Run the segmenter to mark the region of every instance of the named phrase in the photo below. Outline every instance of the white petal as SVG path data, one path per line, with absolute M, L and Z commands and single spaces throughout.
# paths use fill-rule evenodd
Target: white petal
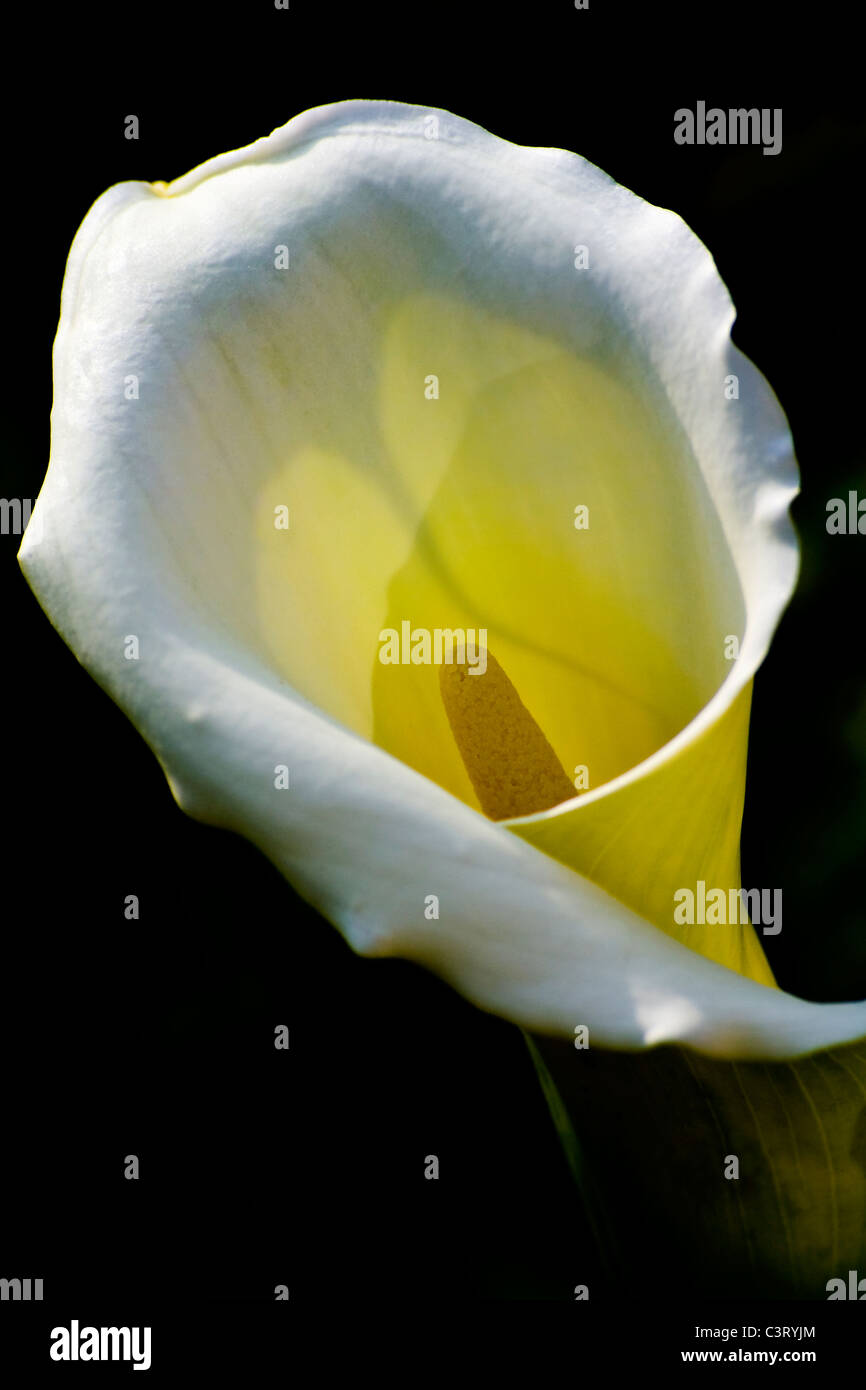
M 507 316 L 503 365 L 534 368 L 550 342 L 611 368 L 648 407 L 667 397 L 672 421 L 692 450 L 705 494 L 699 524 L 716 527 L 728 544 L 712 546 L 705 564 L 720 566 L 713 588 L 745 622 L 741 656 L 716 694 L 666 745 L 587 799 L 588 807 L 676 759 L 731 711 L 761 660 L 796 576 L 796 546 L 786 508 L 798 485 L 786 424 L 768 386 L 728 339 L 734 310 L 707 252 L 676 215 L 649 206 L 574 154 L 516 148 L 443 111 L 436 140 L 425 137 L 428 109 L 355 101 L 306 113 L 250 148 L 218 157 L 166 188 L 124 183 L 103 196 L 87 216 L 70 254 L 55 354 L 56 388 L 49 473 L 20 560 L 41 603 L 80 659 L 137 724 L 163 764 L 177 800 L 191 815 L 241 831 L 365 954 L 401 954 L 429 965 L 481 1006 L 543 1031 L 566 1033 L 586 1023 L 595 1042 L 634 1048 L 677 1039 L 725 1056 L 792 1056 L 866 1034 L 866 1005 L 809 1005 L 698 957 L 589 881 L 485 817 L 371 742 L 370 653 L 351 636 L 381 619 L 381 598 L 441 480 L 459 416 L 443 411 L 439 444 L 394 467 L 394 425 L 380 367 L 395 312 L 415 294 L 417 312 L 463 301 L 491 321 Z M 263 538 L 274 504 L 303 505 L 292 591 L 276 585 Z M 594 273 L 563 288 L 576 240 L 594 247 Z M 355 507 L 376 522 L 366 536 L 345 521 Z M 736 410 L 721 389 L 730 371 L 740 376 Z M 274 790 L 274 765 L 291 767 L 291 790 Z M 425 895 L 440 896 L 439 920 L 424 919 Z M 555 815 L 514 828 L 544 836 Z M 139 637 L 140 660 L 123 659 L 126 635 Z M 339 630 L 321 631 L 322 612 L 342 613 Z M 279 245 L 290 248 L 291 270 L 274 268 Z M 139 400 L 124 399 L 124 380 L 138 378 Z M 485 382 L 453 382 L 456 400 Z M 341 602 L 322 608 L 321 591 L 330 584 Z

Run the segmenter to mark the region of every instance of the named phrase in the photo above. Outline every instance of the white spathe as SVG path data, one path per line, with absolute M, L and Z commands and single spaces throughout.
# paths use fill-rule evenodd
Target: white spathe
M 56 347 L 51 462 L 19 559 L 42 606 L 80 660 L 143 732 L 187 813 L 247 835 L 361 953 L 405 956 L 430 966 L 478 1005 L 540 1031 L 568 1035 L 588 1024 L 592 1043 L 634 1049 L 676 1039 L 718 1056 L 788 1058 L 866 1035 L 866 1004 L 812 1005 L 745 976 L 763 967 L 750 927 L 726 967 L 722 948 L 674 929 L 672 889 L 702 880 L 728 888 L 737 872 L 750 684 L 797 578 L 797 544 L 786 510 L 798 483 L 787 422 L 765 380 L 729 341 L 734 309 L 707 251 L 675 214 L 650 206 L 574 153 L 516 147 L 451 114 L 394 103 L 351 101 L 309 111 L 251 147 L 219 156 L 169 185 L 126 183 L 109 190 L 88 213 L 69 254 Z M 435 626 L 490 627 L 490 643 L 567 767 L 579 761 L 568 732 L 578 717 L 601 774 L 584 797 L 518 822 L 494 824 L 478 812 L 434 689 L 414 667 L 397 699 L 376 662 L 379 630 L 405 617 Z M 575 504 L 590 505 L 585 536 L 570 526 Z M 739 634 L 740 658 L 724 661 L 724 635 Z M 290 789 L 275 789 L 275 766 L 290 767 Z M 424 917 L 426 895 L 439 896 L 439 918 Z M 138 637 L 139 659 L 124 656 L 126 636 Z M 273 526 L 277 508 L 288 507 L 289 530 Z

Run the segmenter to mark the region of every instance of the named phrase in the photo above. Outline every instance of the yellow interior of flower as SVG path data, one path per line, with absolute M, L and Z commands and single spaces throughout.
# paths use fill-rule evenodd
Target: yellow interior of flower
M 610 367 L 576 357 L 548 339 L 460 303 L 425 296 L 404 303 L 383 326 L 375 399 L 357 399 L 352 376 L 332 384 L 335 420 L 319 413 L 259 496 L 259 621 L 272 663 L 311 701 L 470 804 L 479 804 L 454 742 L 436 685 L 423 665 L 382 665 L 379 633 L 409 620 L 414 628 L 486 629 L 487 639 L 567 771 L 584 764 L 593 789 L 639 763 L 689 722 L 727 675 L 721 636 L 742 631 L 743 599 L 716 513 L 683 435 Z M 273 528 L 274 506 L 290 506 L 290 531 Z M 352 418 L 355 455 L 346 448 L 345 414 Z M 588 508 L 588 528 L 575 528 L 576 507 Z
M 436 672 L 424 663 L 383 664 L 381 635 L 388 630 L 465 630 L 491 648 L 568 782 L 585 766 L 591 791 L 639 764 L 672 739 L 706 705 L 729 673 L 724 638 L 745 631 L 743 595 L 722 525 L 684 432 L 668 411 L 663 390 L 637 372 L 613 335 L 588 357 L 459 298 L 425 295 L 403 300 L 361 333 L 348 313 L 325 358 L 314 340 L 298 361 L 287 419 L 260 422 L 262 438 L 289 431 L 258 495 L 256 580 L 258 635 L 271 666 L 312 703 L 478 810 L 483 804 L 457 743 Z M 751 928 L 724 936 L 672 928 L 670 886 L 702 872 L 724 887 L 739 885 L 739 821 L 748 719 L 748 692 L 688 763 L 678 761 L 676 785 L 659 778 L 610 798 L 575 804 L 575 814 L 515 828 L 527 839 L 599 883 L 663 929 L 714 959 L 770 984 L 773 978 Z M 275 507 L 290 507 L 289 531 L 274 527 Z M 703 822 L 690 816 L 689 801 L 702 808 Z

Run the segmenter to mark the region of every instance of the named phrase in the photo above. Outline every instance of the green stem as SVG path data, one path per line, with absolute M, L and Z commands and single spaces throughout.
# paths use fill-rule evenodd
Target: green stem
M 571 1117 L 547 1065 L 535 1041 L 526 1030 L 521 1029 L 557 1134 L 578 1193 L 596 1249 L 599 1263 L 611 1285 L 617 1282 L 622 1268 L 621 1258 L 614 1259 L 614 1252 L 619 1256 L 619 1247 L 612 1224 L 608 1218 L 601 1196 L 593 1180 Z

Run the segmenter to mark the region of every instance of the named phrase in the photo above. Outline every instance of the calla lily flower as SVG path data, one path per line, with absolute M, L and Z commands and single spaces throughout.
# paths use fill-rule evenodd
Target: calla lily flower
M 596 1044 L 630 1050 L 676 1041 L 721 1058 L 788 1058 L 866 1035 L 865 1004 L 812 1004 L 777 989 L 753 925 L 678 925 L 672 895 L 699 882 L 736 890 L 751 685 L 797 577 L 798 547 L 787 509 L 799 485 L 786 418 L 764 378 L 730 341 L 734 309 L 709 253 L 677 215 L 646 203 L 575 153 L 517 147 L 450 113 L 395 103 L 352 101 L 310 110 L 250 147 L 218 156 L 169 184 L 121 183 L 98 198 L 70 250 L 56 344 L 51 463 L 19 556 L 28 581 L 62 637 L 148 740 L 185 812 L 250 838 L 360 953 L 421 961 L 482 1007 L 544 1034 L 570 1036 L 583 1024 Z M 585 768 L 588 787 L 529 813 L 494 819 L 482 809 L 431 664 L 383 664 L 379 634 L 414 629 L 479 631 L 573 786 L 574 767 Z

